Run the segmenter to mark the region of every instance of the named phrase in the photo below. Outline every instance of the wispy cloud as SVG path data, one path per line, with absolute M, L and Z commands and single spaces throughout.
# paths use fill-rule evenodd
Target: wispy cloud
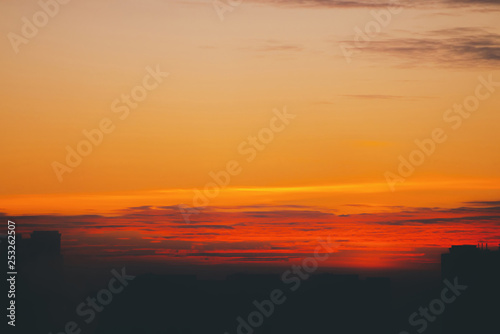
M 359 261 L 376 253 L 390 262 L 400 262 L 431 263 L 433 254 L 439 251 L 416 255 L 415 249 L 442 249 L 454 244 L 474 244 L 478 241 L 499 243 L 500 208 L 497 201 L 474 201 L 455 208 L 399 207 L 381 207 L 380 212 L 337 215 L 328 210 L 310 206 L 269 206 L 213 207 L 192 216 L 191 224 L 179 224 L 180 213 L 173 207 L 161 207 L 145 206 L 123 209 L 120 214 L 110 217 L 95 215 L 61 216 L 46 215 L 10 217 L 20 225 L 19 233 L 35 230 L 59 230 L 63 236 L 65 254 L 73 256 L 93 256 L 97 258 L 128 257 L 161 257 L 167 260 L 198 261 L 232 262 L 258 262 L 275 261 L 284 262 L 313 253 L 319 239 L 331 237 L 338 243 L 343 257 L 333 257 L 334 261 Z M 369 209 L 371 205 L 353 203 L 348 206 Z
M 254 0 L 255 2 L 287 6 L 315 7 L 342 8 L 348 9 L 351 8 L 381 8 L 398 5 L 400 3 L 406 5 L 411 5 L 411 2 L 383 1 L 372 1 L 366 0 L 354 1 L 332 0 Z
M 251 43 L 251 46 L 245 47 L 241 49 L 248 51 L 252 51 L 262 53 L 277 53 L 296 52 L 300 52 L 304 50 L 304 47 L 301 45 L 284 41 L 269 39 L 270 40 L 259 41 Z
M 378 58 L 397 58 L 401 60 L 402 64 L 409 66 L 436 65 L 455 68 L 460 67 L 497 67 L 500 63 L 500 35 L 480 28 L 451 28 L 424 32 L 419 34 L 409 33 L 407 37 L 392 38 L 386 35 L 377 40 L 372 41 L 363 48 L 363 54 Z
M 433 99 L 437 97 L 429 96 L 414 96 L 394 95 L 372 94 L 350 94 L 348 95 L 339 95 L 340 97 L 358 99 L 366 99 L 370 100 L 374 99 L 391 100 L 410 100 L 429 99 Z
M 355 0 L 351 1 L 337 0 L 254 0 L 254 2 L 286 6 L 317 7 L 348 9 L 365 8 L 384 8 L 397 6 L 402 7 L 426 8 L 435 7 L 476 7 L 480 8 L 485 7 L 495 7 L 500 5 L 500 3 L 496 0 L 418 0 L 414 1 L 408 0 L 376 0 L 372 1 L 366 0 Z

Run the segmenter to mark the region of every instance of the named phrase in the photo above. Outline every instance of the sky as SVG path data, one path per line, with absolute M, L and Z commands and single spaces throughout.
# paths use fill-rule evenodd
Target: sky
M 1 119 L 0 213 L 20 222 L 20 230 L 57 229 L 63 233 L 63 245 L 70 255 L 141 257 L 193 263 L 286 263 L 312 253 L 320 237 L 338 241 L 338 252 L 327 262 L 333 267 L 415 267 L 439 261 L 439 252 L 453 244 L 485 242 L 499 244 L 500 204 L 499 106 L 500 100 L 500 2 L 491 0 L 379 1 L 294 0 L 192 1 L 145 0 L 77 1 L 62 4 L 46 0 L 44 7 L 36 1 L 0 2 L 0 31 L 4 36 L 0 50 Z

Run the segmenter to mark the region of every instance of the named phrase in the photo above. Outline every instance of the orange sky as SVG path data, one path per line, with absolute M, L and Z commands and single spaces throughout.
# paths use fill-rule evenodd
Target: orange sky
M 393 8 L 381 1 L 314 1 L 246 0 L 220 17 L 210 1 L 91 1 L 65 3 L 27 42 L 13 47 L 12 34 L 23 35 L 23 17 L 30 19 L 42 9 L 36 1 L 0 2 L 2 42 L 0 50 L 1 119 L 0 212 L 33 224 L 24 231 L 36 229 L 36 224 L 58 216 L 56 227 L 78 242 L 65 241 L 68 247 L 81 247 L 82 234 L 126 244 L 127 250 L 154 249 L 153 255 L 177 251 L 200 252 L 207 247 L 201 240 L 210 228 L 201 226 L 185 234 L 167 227 L 146 232 L 143 223 L 121 215 L 129 208 L 147 206 L 150 212 L 161 207 L 196 206 L 195 193 L 215 180 L 211 174 L 226 170 L 232 161 L 240 171 L 205 204 L 211 224 L 231 225 L 243 222 L 247 228 L 220 229 L 211 249 L 227 252 L 243 251 L 228 244 L 240 243 L 265 243 L 243 249 L 250 252 L 277 247 L 284 253 L 307 254 L 315 237 L 328 234 L 321 224 L 340 226 L 336 236 L 350 252 L 336 258 L 337 264 L 396 266 L 410 258 L 428 262 L 431 247 L 448 247 L 453 243 L 475 243 L 481 239 L 499 243 L 497 202 L 500 196 L 499 114 L 500 98 L 500 34 L 499 6 L 488 1 L 446 0 L 401 2 L 402 8 L 347 62 L 340 45 L 354 45 L 356 27 L 363 29 L 379 14 Z M 397 175 L 401 156 L 408 161 L 418 147 L 415 142 L 429 139 L 436 128 L 446 137 L 402 183 L 387 185 L 387 171 Z M 75 150 L 86 138 L 83 132 L 99 128 L 104 120 L 112 128 L 76 167 L 67 166 L 67 146 Z M 246 213 L 249 207 L 267 207 L 270 212 L 284 206 L 288 213 L 278 219 L 282 222 L 316 225 L 316 232 L 305 232 L 290 225 L 282 226 L 268 216 L 250 219 Z M 95 216 L 99 224 L 128 224 L 126 228 L 98 230 L 62 223 Z M 458 218 L 430 225 L 417 223 L 387 224 L 403 212 L 413 219 Z M 492 217 L 476 222 L 461 222 L 455 210 L 460 207 L 473 207 L 473 213 Z M 153 87 L 133 108 L 122 101 L 145 83 Z M 478 94 L 485 97 L 472 112 L 457 113 L 452 110 Z M 295 216 L 288 212 L 293 206 L 321 212 L 328 216 Z M 150 247 L 172 232 L 179 244 Z M 252 146 L 251 138 L 266 138 L 263 129 L 271 129 L 272 140 Z M 381 254 L 379 264 L 364 249 L 374 249 Z M 58 177 L 54 162 L 71 170 Z M 294 116 L 284 120 L 276 116 L 285 111 Z M 158 70 L 167 74 L 155 78 L 150 72 Z M 188 226 L 205 224 L 196 219 Z M 495 84 L 485 85 L 489 77 Z

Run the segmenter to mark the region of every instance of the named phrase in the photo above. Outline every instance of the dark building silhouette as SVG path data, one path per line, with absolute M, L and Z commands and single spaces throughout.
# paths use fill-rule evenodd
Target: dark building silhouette
M 62 275 L 63 265 L 63 257 L 61 253 L 61 234 L 57 231 L 35 231 L 30 234 L 30 238 L 23 238 L 19 240 L 19 247 L 18 245 L 20 259 L 19 263 L 24 270 L 31 276 L 39 280 L 50 282 L 57 282 Z
M 16 310 L 16 330 L 20 333 L 27 333 L 48 332 L 56 327 L 68 317 L 65 304 L 65 285 L 63 271 L 63 257 L 61 253 L 61 234 L 57 231 L 36 231 L 31 233 L 29 238 L 24 237 L 20 234 L 16 234 L 15 254 L 16 258 Z M 6 250 L 4 239 L 2 237 L 2 258 L 7 259 L 3 255 Z
M 500 307 L 498 302 L 500 298 L 500 250 L 489 250 L 487 245 L 482 244 L 478 246 L 470 245 L 452 246 L 448 254 L 442 254 L 442 278 L 454 283 L 455 279 L 460 285 L 466 285 L 467 289 L 461 293 L 454 302 L 447 306 L 446 311 L 443 316 L 443 334 L 478 333 L 500 333 Z
M 34 231 L 31 235 L 28 246 L 30 247 L 33 253 L 32 256 L 61 256 L 61 234 L 57 231 Z

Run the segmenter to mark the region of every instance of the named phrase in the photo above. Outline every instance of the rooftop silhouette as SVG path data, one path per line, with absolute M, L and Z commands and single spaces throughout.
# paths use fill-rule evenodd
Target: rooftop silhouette
M 443 334 L 478 333 L 500 333 L 500 325 L 498 321 L 500 292 L 499 284 L 500 280 L 500 250 L 490 250 L 487 245 L 481 244 L 477 245 L 455 245 L 450 248 L 448 253 L 442 255 L 442 277 L 452 282 L 456 279 L 461 284 L 468 287 L 456 301 L 447 307 L 443 320 Z

